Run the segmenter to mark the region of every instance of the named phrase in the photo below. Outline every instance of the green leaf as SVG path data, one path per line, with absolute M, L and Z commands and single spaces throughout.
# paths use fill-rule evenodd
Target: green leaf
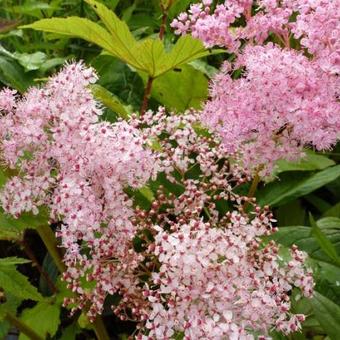
M 24 231 L 19 231 L 14 227 L 0 227 L 0 240 L 13 241 L 22 240 L 23 238 Z
M 77 322 L 80 327 L 80 328 L 85 329 L 91 329 L 92 327 L 92 326 L 87 316 L 84 312 L 82 312 L 77 321 Z
M 16 315 L 17 311 L 17 309 L 21 303 L 23 299 L 18 299 L 17 297 L 12 294 L 11 294 L 6 291 L 6 292 L 3 293 L 3 297 L 5 300 L 5 302 L 0 303 L 0 324 L 6 321 L 3 321 L 6 316 L 7 313 L 12 313 L 10 314 Z M 0 338 L 2 338 L 1 335 L 1 331 L 0 334 Z
M 44 224 L 48 224 L 48 216 L 46 211 L 41 211 L 38 215 L 34 215 L 27 213 L 22 214 L 18 219 L 16 219 L 0 210 L 0 239 L 5 240 L 22 240 L 25 229 L 34 229 Z
M 321 198 L 319 195 L 312 193 L 305 196 L 304 195 L 304 199 L 317 209 L 321 214 L 329 209 L 330 209 L 331 205 L 328 201 L 328 200 Z
M 214 77 L 218 72 L 218 69 L 213 66 L 209 65 L 207 62 L 200 59 L 198 59 L 189 63 L 189 65 L 193 67 L 195 69 L 202 72 L 204 74 L 210 79 Z
M 200 40 L 192 38 L 190 35 L 180 37 L 169 53 L 166 51 L 163 43 L 159 38 L 155 39 L 148 38 L 140 42 L 136 41 L 125 22 L 119 19 L 114 12 L 110 11 L 107 7 L 100 3 L 93 0 L 85 0 L 96 12 L 103 22 L 107 29 L 87 19 L 76 17 L 43 19 L 29 25 L 22 26 L 22 28 L 29 28 L 42 31 L 82 38 L 101 47 L 107 51 L 112 55 L 120 59 L 139 71 L 146 72 L 151 78 L 156 78 L 172 69 L 188 63 L 196 59 L 212 54 L 224 52 L 224 50 L 214 50 L 211 52 L 205 48 Z
M 306 251 L 309 255 L 311 257 L 318 260 L 329 262 L 329 258 L 324 252 L 321 248 L 319 244 L 312 234 L 312 228 L 308 226 L 289 226 L 287 227 L 280 227 L 279 230 L 270 237 L 279 243 L 289 247 L 293 244 L 295 244 L 302 250 Z M 340 219 L 329 217 L 331 218 L 323 218 L 317 221 L 317 226 L 321 229 L 323 234 L 327 237 L 334 246 L 339 253 L 340 249 Z
M 92 0 L 85 0 L 93 9 L 97 14 L 105 25 L 107 29 L 111 35 L 111 44 L 115 51 L 115 56 L 134 66 L 138 68 L 139 64 L 138 57 L 135 52 L 137 47 L 137 42 L 130 31 L 127 25 L 124 21 L 120 20 L 114 12 L 110 10 L 104 5 L 96 1 Z
M 143 187 L 138 190 L 151 204 L 155 199 L 154 194 L 152 190 L 147 186 L 145 186 Z
M 38 215 L 34 215 L 29 213 L 25 213 L 21 214 L 19 218 L 16 219 L 5 213 L 0 210 L 0 229 L 4 227 L 10 230 L 24 231 L 26 229 L 35 229 L 42 225 L 48 224 L 48 216 L 47 212 L 42 210 Z
M 55 58 L 49 59 L 41 65 L 40 64 L 39 70 L 43 73 L 44 73 L 49 70 L 57 66 L 64 64 L 67 59 L 68 58 L 59 57 L 61 58 Z
M 339 340 L 340 328 L 340 322 L 339 324 L 340 316 L 340 307 L 336 304 L 327 298 L 317 292 L 314 292 L 314 296 L 310 302 L 313 308 L 315 316 L 326 333 L 331 339 L 335 340 Z
M 340 218 L 340 202 L 339 202 L 336 204 L 328 210 L 323 214 L 323 217 L 336 217 Z
M 114 112 L 118 114 L 120 117 L 125 119 L 129 118 L 129 117 L 131 113 L 131 108 L 122 104 L 119 99 L 119 98 L 103 87 L 97 84 L 93 85 L 91 85 L 91 90 L 95 98 L 102 102 L 106 107 L 110 109 Z
M 105 29 L 99 25 L 89 20 L 84 18 L 74 17 L 70 17 L 66 18 L 59 18 L 43 19 L 35 22 L 29 25 L 22 26 L 21 28 L 30 28 L 35 30 L 53 33 L 75 37 L 77 37 L 98 45 L 113 55 L 117 55 L 116 51 L 112 43 L 112 39 L 110 33 Z
M 69 326 L 63 331 L 61 339 L 64 340 L 76 340 L 76 338 L 77 334 L 81 333 L 81 329 L 78 324 L 77 321 Z
M 156 78 L 169 71 L 170 70 L 177 68 L 194 60 L 209 55 L 224 52 L 223 50 L 214 50 L 211 52 L 205 48 L 200 40 L 194 38 L 188 35 L 179 38 L 176 43 L 169 52 L 166 51 L 162 42 L 159 38 L 155 39 L 148 38 L 137 45 L 138 52 L 137 52 L 139 62 L 142 66 L 141 70 L 146 72 L 150 77 Z
M 14 61 L 13 60 L 9 61 L 6 57 L 0 56 L 0 81 L 6 85 L 15 89 L 22 93 L 25 92 L 28 87 L 32 84 L 30 79 L 24 72 L 23 68 Z
M 186 9 L 192 1 L 193 0 L 175 0 L 173 4 L 170 9 L 169 14 L 169 18 L 172 19 L 180 13 L 186 10 Z
M 312 230 L 311 232 L 312 234 L 315 238 L 320 246 L 320 247 L 332 260 L 340 266 L 340 259 L 335 248 L 331 242 L 327 237 L 321 230 L 317 225 L 312 215 L 310 213 L 309 217 L 311 226 L 312 226 Z
M 179 111 L 177 112 L 182 112 L 191 107 L 198 109 L 200 108 L 204 100 L 206 100 L 208 95 L 208 80 L 203 73 L 195 69 L 189 65 L 182 65 L 182 66 L 168 72 L 159 77 L 154 80 L 151 93 L 153 98 L 169 109 Z M 146 76 L 144 76 L 142 80 L 146 81 Z
M 60 321 L 59 314 L 60 316 L 60 306 L 54 304 L 50 304 L 44 301 L 39 303 L 31 309 L 25 309 L 20 319 L 29 326 L 33 328 L 35 332 L 45 339 L 47 339 L 48 335 L 53 336 L 56 334 Z M 18 340 L 30 340 L 27 336 L 21 333 Z
M 276 214 L 278 222 L 278 227 L 285 226 L 289 226 L 304 225 L 305 223 L 306 212 L 304 208 L 299 200 L 295 200 L 285 204 L 281 205 L 277 210 Z
M 8 257 L 4 258 L 1 258 L 0 261 L 0 269 L 4 266 L 10 266 L 20 264 L 24 264 L 29 263 L 32 261 L 23 258 L 13 257 Z
M 318 273 L 314 273 L 314 277 L 319 280 L 325 280 L 335 286 L 339 286 L 340 284 L 340 267 L 327 262 L 322 261 L 318 260 L 313 260 L 312 258 L 312 263 L 314 262 L 318 267 L 319 265 L 319 275 L 316 274 Z
M 166 56 L 166 58 L 164 61 L 165 65 L 158 70 L 159 74 L 164 73 L 168 70 L 175 68 L 188 63 L 194 60 L 210 55 L 222 53 L 225 53 L 225 51 L 221 49 L 217 49 L 210 51 L 205 48 L 202 42 L 198 39 L 193 38 L 191 35 L 184 35 L 186 36 L 181 36 L 172 49 Z
M 74 298 L 76 294 L 77 293 L 71 292 L 73 291 L 68 288 L 67 289 L 67 284 L 66 282 L 61 280 L 61 277 L 58 277 L 55 284 L 57 289 L 58 289 L 58 292 L 56 296 L 56 301 L 55 299 L 56 304 L 62 305 L 64 300 L 64 298 Z M 70 309 L 70 306 L 67 306 L 68 309 Z
M 37 288 L 31 285 L 26 276 L 23 275 L 16 270 L 14 266 L 13 267 L 7 266 L 0 266 L 0 287 L 2 287 L 7 294 L 7 292 L 18 298 L 23 299 L 30 299 L 36 301 L 41 301 L 44 299 L 41 295 L 37 290 Z
M 26 71 L 38 70 L 46 62 L 47 58 L 46 54 L 42 52 L 36 52 L 32 54 L 15 52 L 13 55 L 16 60 L 24 67 Z
M 7 182 L 8 178 L 7 174 L 0 168 L 0 188 L 2 188 L 5 184 Z
M 3 320 L 5 321 L 0 321 L 0 339 L 7 339 L 6 337 L 11 328 L 11 324 L 7 321 Z M 1 310 L 1 305 L 0 308 Z M 1 315 L 1 311 L 0 313 Z
M 332 160 L 325 156 L 317 154 L 311 151 L 307 150 L 306 153 L 306 157 L 301 159 L 299 162 L 291 162 L 284 160 L 280 160 L 276 163 L 277 167 L 275 174 L 288 171 L 307 171 L 322 170 L 328 167 L 335 165 L 336 163 Z
M 59 8 L 57 6 L 42 2 L 35 1 L 31 3 L 22 4 L 19 6 L 9 6 L 8 11 L 14 13 L 26 15 L 28 15 L 39 18 L 43 16 L 43 15 L 41 11 L 54 10 Z
M 286 177 L 281 181 L 276 181 L 267 185 L 263 190 L 258 192 L 258 201 L 261 206 L 265 205 L 278 206 L 297 198 L 308 194 L 328 183 L 332 182 L 340 176 L 340 164 L 326 169 L 306 177 L 304 175 L 298 176 L 292 176 Z

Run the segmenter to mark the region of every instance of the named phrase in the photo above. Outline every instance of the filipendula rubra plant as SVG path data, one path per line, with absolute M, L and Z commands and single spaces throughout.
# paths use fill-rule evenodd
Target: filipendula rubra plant
M 181 34 L 190 32 L 208 47 L 218 45 L 235 54 L 235 61 L 225 63 L 211 84 L 211 97 L 201 112 L 188 111 L 181 115 L 169 114 L 161 107 L 157 112 L 147 111 L 142 117 L 132 116 L 128 122 L 122 121 L 112 124 L 100 120 L 101 110 L 87 87 L 98 79 L 94 72 L 80 63 L 68 65 L 41 89 L 33 88 L 20 99 L 12 90 L 2 90 L 0 97 L 2 154 L 3 162 L 19 174 L 7 182 L 1 194 L 1 202 L 5 211 L 18 219 L 23 212 L 38 213 L 41 207 L 48 207 L 51 222 L 58 222 L 57 234 L 65 251 L 64 260 L 66 267 L 63 278 L 75 295 L 63 302 L 74 312 L 84 308 L 91 320 L 103 312 L 106 297 L 116 294 L 121 299 L 111 309 L 123 320 L 137 321 L 136 338 L 141 339 L 170 339 L 181 335 L 186 339 L 250 339 L 267 337 L 273 328 L 286 334 L 300 330 L 304 315 L 290 313 L 290 293 L 295 286 L 306 298 L 313 295 L 312 273 L 305 265 L 306 255 L 293 246 L 288 250 L 265 238 L 276 230 L 269 207 L 259 208 L 254 198 L 240 194 L 240 186 L 251 180 L 252 174 L 269 175 L 277 159 L 296 159 L 302 155 L 304 146 L 312 145 L 319 149 L 328 149 L 336 142 L 340 124 L 337 96 L 339 65 L 337 1 L 260 1 L 255 8 L 252 1 L 228 1 L 212 10 L 212 1 L 206 0 L 191 6 L 189 13 L 183 13 L 171 25 Z M 136 190 L 147 184 L 152 188 L 150 207 L 139 207 L 136 202 Z M 302 47 L 294 51 L 290 45 Z
M 129 121 L 112 124 L 99 121 L 101 110 L 86 87 L 97 79 L 95 73 L 81 64 L 70 64 L 41 89 L 32 88 L 21 100 L 8 89 L 1 93 L 1 127 L 3 160 L 10 167 L 18 170 L 18 175 L 9 180 L 1 195 L 3 209 L 17 218 L 26 211 L 38 212 L 41 205 L 49 208 L 51 221 L 60 223 L 57 234 L 65 251 L 64 260 L 67 268 L 62 277 L 76 295 L 63 301 L 73 311 L 85 308 L 90 319 L 101 313 L 107 295 L 117 294 L 122 298 L 112 311 L 123 320 L 138 321 L 137 339 L 166 339 L 183 332 L 186 339 L 252 338 L 254 333 L 266 335 L 272 327 L 287 333 L 298 330 L 304 315 L 291 315 L 289 294 L 293 287 L 300 288 L 306 297 L 313 295 L 313 281 L 311 272 L 303 266 L 306 255 L 293 246 L 286 261 L 280 256 L 280 247 L 273 242 L 262 242 L 260 237 L 274 232 L 272 215 L 268 208 L 262 209 L 256 205 L 255 199 L 237 194 L 237 187 L 250 179 L 239 166 L 229 163 L 227 150 L 217 136 L 200 128 L 199 114 L 190 111 L 180 115 L 168 114 L 161 108 L 155 113 L 148 111 L 142 118 L 134 117 Z M 133 205 L 133 195 L 127 196 L 126 187 L 137 188 L 154 178 L 150 185 L 156 186 L 156 197 L 148 210 Z M 136 240 L 141 242 L 136 248 Z

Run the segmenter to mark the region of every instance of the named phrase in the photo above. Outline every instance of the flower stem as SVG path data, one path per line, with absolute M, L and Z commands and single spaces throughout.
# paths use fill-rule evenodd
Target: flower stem
M 254 197 L 259 183 L 260 181 L 260 177 L 258 173 L 258 171 L 255 175 L 250 188 L 247 196 L 250 198 Z
M 97 316 L 97 317 L 93 323 L 94 330 L 98 340 L 110 340 L 110 338 L 106 330 L 103 320 L 101 316 Z
M 259 171 L 262 169 L 260 167 L 259 169 L 256 173 L 254 177 L 247 195 L 248 198 L 250 198 L 254 197 L 257 189 L 258 185 L 259 184 L 261 179 L 259 175 Z M 246 211 L 247 207 L 248 207 L 249 201 L 246 201 L 243 205 L 242 207 L 243 211 Z
M 161 5 L 162 13 L 163 11 L 161 26 L 160 25 L 159 38 L 161 40 L 163 40 L 165 32 L 167 19 L 168 15 L 167 9 L 165 9 L 163 5 Z
M 53 259 L 60 273 L 63 273 L 66 269 L 66 267 L 62 260 L 62 256 L 61 255 L 59 247 L 58 249 L 57 241 L 53 232 L 49 226 L 43 225 L 39 227 L 38 226 L 37 231 L 39 235 L 43 241 L 49 253 Z
M 9 313 L 7 313 L 5 317 L 5 319 L 15 327 L 22 333 L 26 335 L 29 339 L 34 340 L 44 340 L 43 337 L 39 336 L 34 330 L 24 323 L 19 319 L 13 315 Z
M 140 111 L 140 115 L 143 116 L 147 109 L 149 100 L 151 95 L 152 86 L 154 78 L 150 76 L 149 76 L 146 87 L 145 88 L 142 105 Z

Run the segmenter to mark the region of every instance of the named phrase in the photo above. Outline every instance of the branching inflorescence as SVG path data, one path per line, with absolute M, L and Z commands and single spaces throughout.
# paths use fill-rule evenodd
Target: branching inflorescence
M 15 93 L 6 90 L 1 93 L 1 125 L 3 161 L 19 173 L 6 184 L 1 196 L 2 205 L 7 212 L 17 217 L 24 212 L 38 213 L 41 206 L 49 207 L 51 221 L 60 224 L 57 233 L 65 250 L 64 261 L 67 267 L 63 278 L 75 295 L 64 300 L 73 312 L 85 308 L 90 319 L 101 313 L 107 296 L 118 294 L 121 300 L 113 307 L 113 312 L 123 320 L 138 321 L 138 338 L 165 339 L 183 331 L 187 339 L 250 336 L 249 330 L 265 334 L 273 326 L 287 333 L 299 329 L 303 315 L 289 315 L 289 293 L 293 287 L 299 287 L 307 297 L 312 294 L 313 282 L 311 274 L 304 266 L 305 255 L 293 247 L 287 264 L 279 255 L 279 247 L 273 242 L 261 242 L 261 235 L 271 235 L 273 218 L 268 208 L 260 209 L 254 199 L 237 193 L 238 188 L 250 179 L 237 164 L 229 160 L 227 151 L 219 137 L 201 127 L 199 112 L 189 111 L 181 115 L 167 114 L 164 108 L 155 113 L 149 110 L 141 119 L 134 115 L 129 122 L 106 123 L 98 121 L 101 111 L 86 87 L 97 78 L 93 71 L 80 64 L 71 64 L 40 89 L 32 89 L 21 99 L 17 99 Z M 134 205 L 134 190 L 146 184 L 150 179 L 156 195 L 148 209 Z
M 275 232 L 273 217 L 267 206 L 263 209 L 256 205 L 255 199 L 237 194 L 238 187 L 247 181 L 247 177 L 238 166 L 231 164 L 224 146 L 215 135 L 202 130 L 197 112 L 188 112 L 183 115 L 166 115 L 164 108 L 155 113 L 149 112 L 139 120 L 135 121 L 152 143 L 157 145 L 160 168 L 165 172 L 166 182 L 178 187 L 177 195 L 170 191 L 172 186 L 160 186 L 150 211 L 137 209 L 134 222 L 139 228 L 139 234 L 147 245 L 144 265 L 149 276 L 144 292 L 150 303 L 147 323 L 148 335 L 138 335 L 142 339 L 168 339 L 183 332 L 185 339 L 252 338 L 252 331 L 264 336 L 272 326 L 286 333 L 298 330 L 304 315 L 290 315 L 290 299 L 288 295 L 294 286 L 300 288 L 305 296 L 311 296 L 313 289 L 312 275 L 304 266 L 305 255 L 294 247 L 290 251 L 290 259 L 287 265 L 280 254 L 280 247 L 273 242 L 262 242 L 261 237 Z M 249 204 L 250 209 L 245 209 L 245 203 Z

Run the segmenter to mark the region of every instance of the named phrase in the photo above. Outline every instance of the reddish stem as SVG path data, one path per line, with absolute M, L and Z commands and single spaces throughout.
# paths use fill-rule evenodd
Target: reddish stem
M 161 23 L 159 35 L 159 39 L 162 40 L 163 40 L 165 32 L 167 19 L 168 13 L 163 9 L 162 23 Z
M 140 111 L 142 117 L 145 113 L 148 107 L 149 100 L 151 95 L 152 86 L 154 78 L 150 76 L 149 76 L 145 89 L 142 103 Z M 167 19 L 168 15 L 167 10 L 162 5 L 162 10 L 163 14 L 162 16 L 162 20 L 159 33 L 159 39 L 162 40 L 164 39 L 165 32 Z
M 143 116 L 147 109 L 149 100 L 151 95 L 151 91 L 153 82 L 153 78 L 151 77 L 149 77 L 147 83 L 147 84 L 145 88 L 142 105 L 140 111 L 141 116 Z

